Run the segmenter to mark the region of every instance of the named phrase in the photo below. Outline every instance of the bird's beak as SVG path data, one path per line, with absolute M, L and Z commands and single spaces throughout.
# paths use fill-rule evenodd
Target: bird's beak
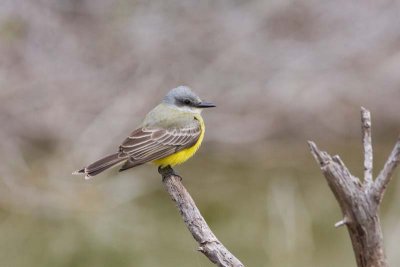
M 197 104 L 196 107 L 201 108 L 210 108 L 215 107 L 217 106 L 212 103 L 208 102 L 201 102 Z

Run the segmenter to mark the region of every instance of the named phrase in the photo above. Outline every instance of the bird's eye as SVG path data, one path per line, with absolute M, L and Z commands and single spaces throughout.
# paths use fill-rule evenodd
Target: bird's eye
M 188 105 L 192 103 L 191 102 L 189 99 L 185 99 L 184 102 L 184 104 Z

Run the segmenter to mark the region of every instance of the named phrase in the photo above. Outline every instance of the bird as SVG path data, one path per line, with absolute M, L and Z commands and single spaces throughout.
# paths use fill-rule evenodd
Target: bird
M 104 157 L 92 163 L 85 167 L 73 172 L 74 175 L 85 175 L 85 179 L 89 179 L 116 165 L 123 163 L 119 171 L 124 171 L 137 166 L 150 162 L 154 163 L 158 166 L 158 170 L 164 177 L 163 170 L 167 170 L 172 172 L 172 174 L 176 174 L 172 168 L 177 165 L 182 164 L 194 155 L 200 147 L 204 137 L 205 131 L 205 124 L 201 114 L 202 110 L 208 108 L 217 107 L 212 103 L 203 101 L 187 86 L 178 86 L 168 92 L 161 102 L 146 115 L 140 126 L 136 129 L 124 140 L 115 153 Z

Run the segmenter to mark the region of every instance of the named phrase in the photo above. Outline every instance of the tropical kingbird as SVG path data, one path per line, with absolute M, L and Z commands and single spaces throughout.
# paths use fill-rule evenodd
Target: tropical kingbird
M 105 157 L 73 173 L 74 174 L 84 174 L 86 179 L 96 175 L 117 164 L 124 162 L 119 171 L 123 171 L 136 166 L 149 162 L 154 162 L 159 168 L 171 167 L 180 164 L 184 162 L 194 155 L 200 146 L 204 137 L 205 127 L 201 112 L 203 108 L 208 108 L 215 107 L 214 104 L 202 101 L 188 86 L 180 86 L 169 91 L 160 104 L 148 113 L 145 118 L 140 127 L 132 132 L 123 142 L 119 147 L 118 152 Z

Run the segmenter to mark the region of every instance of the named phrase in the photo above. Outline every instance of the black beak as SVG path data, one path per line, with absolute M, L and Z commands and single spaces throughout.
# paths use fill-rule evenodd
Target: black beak
M 201 108 L 210 108 L 215 107 L 217 106 L 212 103 L 208 102 L 201 102 L 197 104 L 196 107 Z

